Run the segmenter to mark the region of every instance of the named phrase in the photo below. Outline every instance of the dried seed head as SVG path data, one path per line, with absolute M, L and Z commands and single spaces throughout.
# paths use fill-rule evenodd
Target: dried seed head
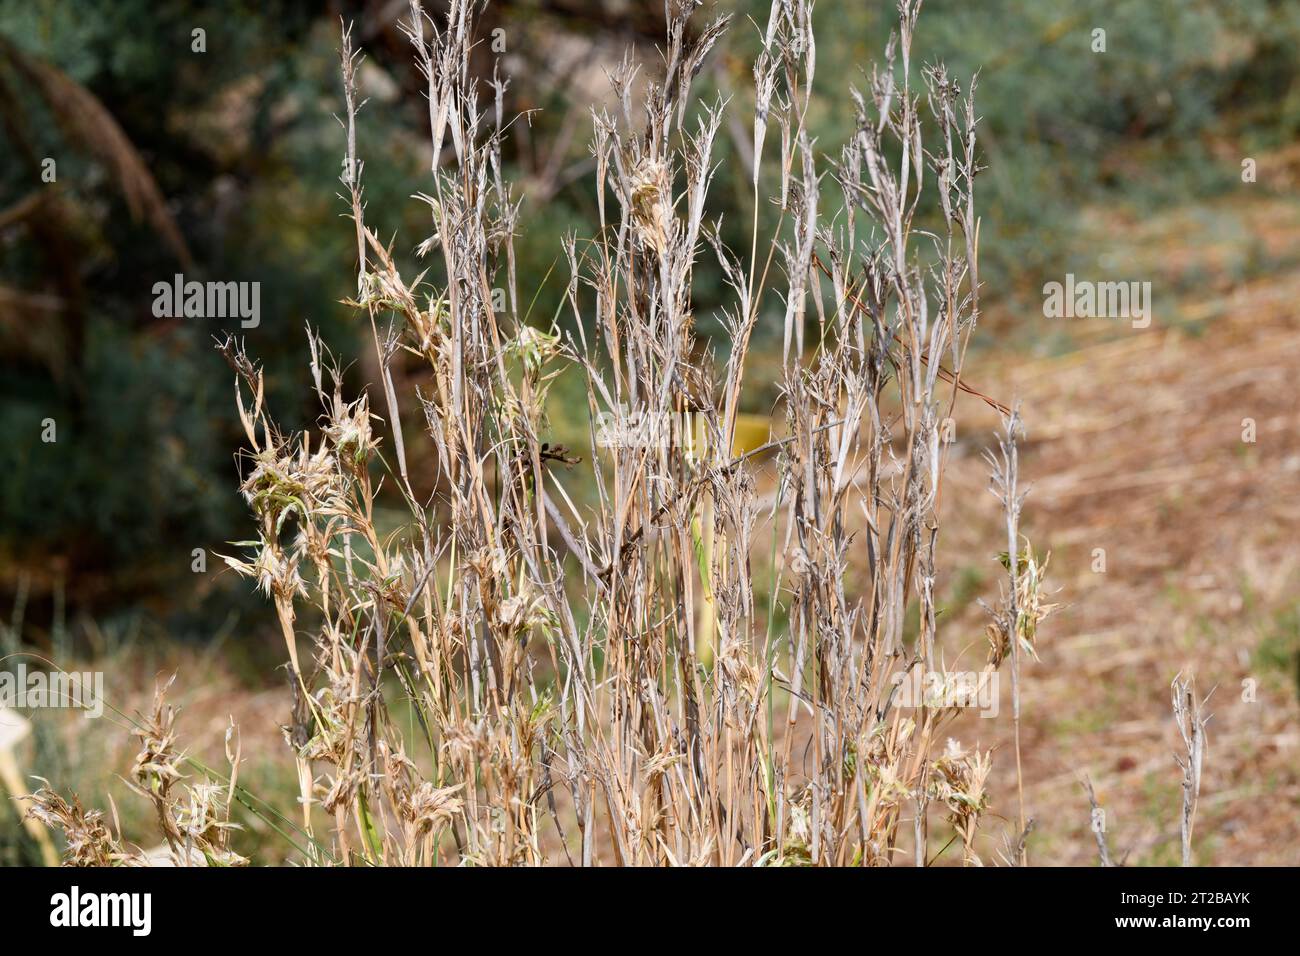
M 30 796 L 31 806 L 26 815 L 53 829 L 61 829 L 65 836 L 64 865 L 78 867 L 92 866 L 141 865 L 139 857 L 126 851 L 104 823 L 102 810 L 85 811 L 74 793 L 70 803 L 57 793 L 44 786 Z
M 663 162 L 647 158 L 642 161 L 632 173 L 630 186 L 631 212 L 636 234 L 644 247 L 662 255 L 675 235 L 676 224 L 671 207 L 671 185 L 668 166 Z
M 372 433 L 370 415 L 368 407 L 368 397 L 364 394 L 354 402 L 349 404 L 344 403 L 341 396 L 336 392 L 333 399 L 333 406 L 328 423 L 323 431 L 333 446 L 340 464 L 351 473 L 358 476 L 363 472 L 368 461 L 378 444 Z
M 955 740 L 950 738 L 943 755 L 934 761 L 932 772 L 932 795 L 947 805 L 954 816 L 964 818 L 977 816 L 987 807 L 988 799 L 985 790 L 985 782 L 991 767 L 991 756 L 989 752 L 967 751 Z
M 403 818 L 415 825 L 417 835 L 424 835 L 448 823 L 463 811 L 464 801 L 455 795 L 463 788 L 463 784 L 447 787 L 439 788 L 426 781 L 417 786 L 400 808 Z

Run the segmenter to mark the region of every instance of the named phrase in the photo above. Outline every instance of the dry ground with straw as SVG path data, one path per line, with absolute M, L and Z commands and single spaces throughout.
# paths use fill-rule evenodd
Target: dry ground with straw
M 1062 356 L 1026 361 L 1008 355 L 1002 368 L 977 360 L 982 389 L 1024 402 L 1028 439 L 1021 451 L 1022 473 L 1033 485 L 1025 510 L 1025 531 L 1036 546 L 1053 551 L 1050 573 L 1064 605 L 1040 640 L 1041 663 L 1027 665 L 1023 682 L 1025 801 L 1036 822 L 1030 863 L 1087 864 L 1097 859 L 1080 772 L 1090 773 L 1104 810 L 1111 854 L 1132 863 L 1178 863 L 1179 772 L 1172 757 L 1179 743 L 1170 710 L 1169 684 L 1178 672 L 1194 673 L 1203 692 L 1217 686 L 1210 700 L 1209 748 L 1195 837 L 1197 863 L 1215 865 L 1300 864 L 1300 742 L 1295 611 L 1298 605 L 1300 488 L 1300 272 L 1236 282 L 1224 277 L 1240 248 L 1208 240 L 1207 223 L 1230 217 L 1259 251 L 1286 265 L 1300 255 L 1300 206 L 1263 200 L 1196 212 L 1181 211 L 1129 232 L 1135 273 L 1155 276 L 1155 321 L 1144 331 L 1097 319 L 1077 325 L 1085 345 Z M 996 569 L 991 557 L 974 553 L 1000 518 L 978 450 L 990 442 L 996 418 L 969 401 L 956 456 L 945 485 L 947 552 Z M 1013 820 L 1016 784 L 1006 694 L 1001 720 L 966 718 L 953 730 L 966 742 L 996 743 L 993 810 Z M 964 630 L 972 636 L 970 658 L 983 653 L 981 612 L 971 602 L 948 623 L 949 641 Z M 1245 418 L 1255 420 L 1257 442 L 1242 441 Z M 1105 549 L 1106 572 L 1092 571 L 1096 548 Z M 1245 680 L 1256 681 L 1256 702 L 1242 700 Z M 1160 295 L 1182 279 L 1188 292 Z

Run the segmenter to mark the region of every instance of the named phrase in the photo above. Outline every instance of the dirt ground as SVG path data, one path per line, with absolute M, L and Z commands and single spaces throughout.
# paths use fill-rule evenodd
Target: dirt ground
M 1194 838 L 1196 862 L 1211 865 L 1300 864 L 1300 546 L 1300 274 L 1292 264 L 1261 279 L 1231 279 L 1233 247 L 1197 239 L 1186 213 L 1159 220 L 1133 238 L 1133 257 L 1149 256 L 1155 288 L 1154 322 L 1142 331 L 1111 320 L 1046 320 L 1077 323 L 1083 347 L 1056 357 L 996 363 L 977 359 L 969 376 L 991 395 L 1021 402 L 1028 432 L 1021 459 L 1022 480 L 1032 484 L 1021 527 L 1039 552 L 1051 551 L 1050 578 L 1062 607 L 1039 632 L 1040 662 L 1024 665 L 1022 736 L 1025 812 L 1036 821 L 1029 845 L 1031 863 L 1080 865 L 1098 859 L 1080 773 L 1090 774 L 1103 809 L 1111 854 L 1132 864 L 1178 864 L 1181 773 L 1173 757 L 1181 745 L 1171 713 L 1170 683 L 1181 671 L 1209 696 L 1209 742 Z M 994 559 L 1000 518 L 979 450 L 992 444 L 993 413 L 969 401 L 947 480 L 940 552 L 978 561 L 965 574 L 985 574 L 987 593 L 1000 570 Z M 998 719 L 962 718 L 952 733 L 965 743 L 996 746 L 993 791 L 992 852 L 1017 818 L 1012 724 L 1006 680 Z M 1300 217 L 1294 204 L 1235 205 L 1231 215 L 1252 242 L 1279 263 L 1293 263 L 1300 246 Z M 965 632 L 982 664 L 982 611 L 966 600 L 947 625 L 949 646 Z M 949 593 L 964 569 L 950 567 Z

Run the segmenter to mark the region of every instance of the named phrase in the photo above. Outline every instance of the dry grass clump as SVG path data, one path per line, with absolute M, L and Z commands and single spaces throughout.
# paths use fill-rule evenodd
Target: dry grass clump
M 110 830 L 103 820 L 103 812 L 98 810 L 86 811 L 74 794 L 70 802 L 46 786 L 32 795 L 32 806 L 27 813 L 34 819 L 64 834 L 65 842 L 62 861 L 69 866 L 107 866 L 136 864 L 141 858 L 124 848 L 121 839 Z
M 726 248 L 706 210 L 716 140 L 728 103 L 695 103 L 690 87 L 728 21 L 688 27 L 700 0 L 669 0 L 663 72 L 633 102 L 639 68 L 627 60 L 610 77 L 622 109 L 593 115 L 599 233 L 564 241 L 574 334 L 538 330 L 522 321 L 513 249 L 519 205 L 502 173 L 502 83 L 484 97 L 469 77 L 475 3 L 453 0 L 445 23 L 413 6 L 406 31 L 427 84 L 431 135 L 430 236 L 419 245 L 446 283 L 402 278 L 389 248 L 364 224 L 363 167 L 355 134 L 357 53 L 343 32 L 345 196 L 355 227 L 358 263 L 354 308 L 368 317 L 380 373 L 379 399 L 345 396 L 340 369 L 310 329 L 311 371 L 323 413 L 318 433 L 285 434 L 266 409 L 262 373 L 235 340 L 225 341 L 248 443 L 242 488 L 259 536 L 247 555 L 225 559 L 271 597 L 283 632 L 297 702 L 286 734 L 297 769 L 304 862 L 385 864 L 864 865 L 931 861 L 930 803 L 945 813 L 969 864 L 986 803 L 989 754 L 955 745 L 935 754 L 953 706 L 902 708 L 894 698 L 899 675 L 943 669 L 935 597 L 945 420 L 952 418 L 965 352 L 980 315 L 975 87 L 912 59 L 919 0 L 904 0 L 883 61 L 853 98 L 857 132 L 835 161 L 817 154 L 805 125 L 816 62 L 810 0 L 774 1 L 754 69 L 753 196 L 780 209 L 778 234 L 742 253 Z M 1010 658 L 1018 722 L 1020 662 L 1043 615 L 1041 565 L 1019 536 L 1015 416 L 1009 418 L 994 484 L 1007 512 L 1007 582 L 993 615 L 989 675 Z M 172 848 L 197 845 L 216 862 L 232 862 L 227 822 L 199 788 L 178 814 L 170 715 L 156 708 L 135 773 Z M 620 441 L 588 463 L 595 504 L 581 508 L 564 486 L 577 459 L 547 442 L 547 389 L 565 367 L 584 375 L 591 420 L 649 421 L 652 440 Z M 733 453 L 751 338 L 760 319 L 783 315 L 780 409 L 785 437 L 739 456 Z M 692 308 L 693 272 L 710 259 L 732 290 L 725 361 L 701 361 Z M 436 493 L 422 501 L 410 484 L 404 428 L 419 420 L 437 456 Z M 378 528 L 375 503 L 384 482 L 404 500 L 410 517 L 397 531 Z M 392 371 L 398 361 L 422 363 L 425 386 L 399 396 Z M 851 594 L 844 577 L 850 551 L 867 554 L 867 580 Z M 771 578 L 784 615 L 761 608 L 755 580 Z M 774 496 L 760 500 L 761 463 L 775 462 Z M 1014 859 L 1023 864 L 1028 823 L 1021 806 Z M 399 688 L 410 723 L 392 712 Z
M 231 811 L 238 785 L 239 750 L 233 725 L 227 734 L 228 778 L 219 786 L 211 781 L 215 774 L 178 750 L 175 728 L 176 711 L 164 701 L 174 676 L 156 689 L 149 713 L 139 715 L 132 733 L 142 741 L 139 753 L 134 758 L 128 783 L 133 791 L 152 803 L 158 828 L 166 843 L 150 852 L 128 845 L 122 838 L 114 807 L 114 827 L 105 824 L 102 811 L 85 811 L 75 794 L 69 802 L 47 784 L 31 795 L 30 816 L 65 834 L 64 866 L 148 866 L 165 865 L 244 866 L 250 862 L 230 848 L 230 837 L 241 826 L 231 821 Z M 187 766 L 203 773 L 203 780 L 188 784 Z

